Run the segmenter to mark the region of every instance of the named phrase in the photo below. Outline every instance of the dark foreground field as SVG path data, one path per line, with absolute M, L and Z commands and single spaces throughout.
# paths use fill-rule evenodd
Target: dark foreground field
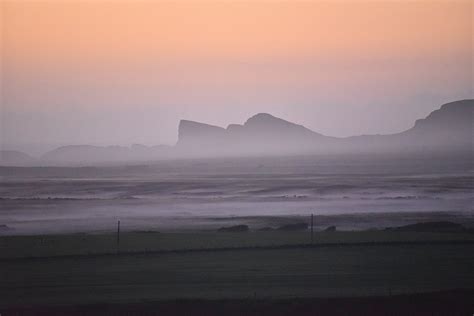
M 33 314 L 39 310 L 43 315 L 60 314 L 118 314 L 120 310 L 125 315 L 174 314 L 281 314 L 303 315 L 321 312 L 325 314 L 390 314 L 395 315 L 418 314 L 471 315 L 474 284 L 474 246 L 472 234 L 373 232 L 317 233 L 315 245 L 308 244 L 308 232 L 254 232 L 250 233 L 207 233 L 185 234 L 131 233 L 122 235 L 120 254 L 116 254 L 114 235 L 87 235 L 2 237 L 2 257 L 0 261 L 0 314 L 7 315 L 18 313 Z M 148 249 L 135 249 L 133 245 L 147 245 Z M 439 294 L 417 294 L 435 292 Z M 456 292 L 439 291 L 465 290 Z
M 286 299 L 246 299 L 224 300 L 173 300 L 169 301 L 119 304 L 102 304 L 75 306 L 63 306 L 7 309 L 1 314 L 18 316 L 41 315 L 49 316 L 64 315 L 76 316 L 83 315 L 138 315 L 142 316 L 149 315 L 225 315 L 229 316 L 240 315 L 301 315 L 416 315 L 471 315 L 474 308 L 474 291 L 463 290 L 419 294 L 373 297 L 341 298 L 308 298 Z

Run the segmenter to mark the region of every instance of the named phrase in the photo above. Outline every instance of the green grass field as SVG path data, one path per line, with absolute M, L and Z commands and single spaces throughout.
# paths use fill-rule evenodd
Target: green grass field
M 113 253 L 116 249 L 115 235 L 102 235 L 10 236 L 1 238 L 0 280 L 0 307 L 47 305 L 144 302 L 183 298 L 223 299 L 228 298 L 280 298 L 362 296 L 406 294 L 454 289 L 474 289 L 474 243 L 458 244 L 455 240 L 474 240 L 472 234 L 405 233 L 388 232 L 339 232 L 315 234 L 315 242 L 329 245 L 314 248 L 275 249 L 271 248 L 170 253 L 155 253 L 143 254 L 123 253 L 119 256 L 99 256 L 86 254 Z M 121 235 L 121 252 L 131 251 L 212 248 L 224 248 L 292 244 L 297 245 L 309 242 L 310 235 L 305 232 L 251 232 L 247 233 L 188 233 L 184 234 L 126 233 Z M 368 245 L 354 245 L 355 242 L 378 242 L 378 246 Z M 427 241 L 422 244 L 410 244 L 409 241 Z M 54 256 L 75 254 L 81 256 L 59 257 Z M 394 245 L 389 243 L 393 241 L 408 242 Z M 44 257 L 34 259 L 20 258 L 29 256 Z M 436 244 L 436 240 L 447 243 Z

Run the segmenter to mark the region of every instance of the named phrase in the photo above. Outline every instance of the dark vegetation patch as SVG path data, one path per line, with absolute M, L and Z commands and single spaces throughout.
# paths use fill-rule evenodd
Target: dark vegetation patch
M 234 225 L 236 226 L 224 227 L 220 228 L 219 227 L 218 232 L 245 232 L 249 231 L 249 229 L 248 225 Z
M 412 232 L 462 232 L 467 229 L 460 224 L 447 221 L 437 221 L 435 222 L 425 222 L 408 225 L 397 227 L 390 227 L 386 229 L 391 231 Z
M 9 230 L 10 228 L 10 227 L 4 224 L 0 224 L 0 230 Z
M 271 227 L 267 227 L 269 226 L 258 229 L 258 231 L 271 231 L 275 230 Z
M 307 230 L 308 228 L 308 224 L 306 223 L 300 222 L 302 223 L 297 223 L 284 225 L 279 227 L 278 230 L 285 231 L 296 231 Z
M 336 230 L 336 226 L 330 226 L 325 229 L 324 228 L 324 232 L 335 232 Z

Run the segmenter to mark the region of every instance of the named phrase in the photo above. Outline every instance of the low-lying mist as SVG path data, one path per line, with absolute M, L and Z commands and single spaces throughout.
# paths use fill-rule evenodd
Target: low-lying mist
M 217 229 L 224 219 L 238 222 L 247 217 L 246 224 L 258 218 L 307 216 L 311 214 L 339 217 L 333 221 L 349 229 L 382 228 L 397 223 L 410 223 L 422 213 L 425 220 L 445 214 L 466 220 L 474 216 L 472 208 L 474 184 L 471 159 L 418 159 L 357 156 L 303 156 L 299 157 L 228 159 L 212 159 L 169 161 L 139 166 L 94 167 L 0 168 L 1 181 L 0 188 L 0 221 L 2 234 L 18 234 L 64 232 L 92 232 L 113 230 L 119 218 L 125 230 L 157 230 L 161 231 Z M 265 219 L 255 225 L 255 229 L 265 224 Z M 326 221 L 318 224 L 331 224 Z

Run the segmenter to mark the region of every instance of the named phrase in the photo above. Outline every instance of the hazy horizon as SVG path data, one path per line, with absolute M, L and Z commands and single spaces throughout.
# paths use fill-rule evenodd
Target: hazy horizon
M 231 2 L 142 2 L 131 4 L 127 2 L 66 2 L 54 1 L 28 2 L 8 0 L 1 3 L 1 129 L 0 144 L 3 149 L 17 149 L 32 154 L 39 154 L 58 146 L 71 144 L 126 145 L 137 143 L 148 145 L 175 144 L 179 119 L 187 119 L 224 127 L 231 123 L 242 123 L 256 113 L 264 112 L 304 126 L 322 134 L 340 137 L 367 134 L 389 134 L 403 131 L 413 126 L 415 120 L 423 118 L 446 102 L 472 98 L 472 1 L 388 2 Z

